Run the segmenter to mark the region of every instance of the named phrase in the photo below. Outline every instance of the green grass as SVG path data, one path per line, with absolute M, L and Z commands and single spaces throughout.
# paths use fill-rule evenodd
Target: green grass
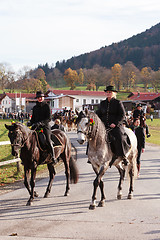
M 146 122 L 149 128 L 149 133 L 150 131 L 151 136 L 150 138 L 146 138 L 146 142 L 158 145 L 160 145 L 160 119 L 155 119 L 152 121 L 148 119 L 147 120 Z
M 6 165 L 0 167 L 0 186 L 2 186 L 9 183 L 12 183 L 18 180 L 22 180 L 24 175 L 24 172 L 23 167 L 20 163 L 20 170 L 21 171 L 17 172 L 17 163 L 15 163 Z M 11 153 L 11 146 L 10 144 L 8 145 L 4 145 L 0 146 L 0 162 L 7 161 L 5 160 L 10 160 L 14 158 Z M 0 119 L 0 141 L 9 141 L 8 134 L 8 130 L 6 129 L 4 125 L 5 123 L 9 125 L 11 124 L 11 120 L 4 120 Z M 47 167 L 46 165 L 41 165 L 40 167 L 39 165 L 37 171 L 41 171 Z

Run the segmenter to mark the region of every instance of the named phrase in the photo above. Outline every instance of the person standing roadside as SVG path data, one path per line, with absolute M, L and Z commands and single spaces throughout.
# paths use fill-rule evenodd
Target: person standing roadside
M 138 176 L 140 172 L 140 161 L 141 153 L 143 153 L 145 149 L 145 137 L 144 128 L 140 126 L 140 122 L 139 118 L 135 118 L 133 122 L 133 126 L 132 124 L 130 127 L 135 134 L 137 138 L 137 148 L 138 152 L 137 159 L 137 164 Z

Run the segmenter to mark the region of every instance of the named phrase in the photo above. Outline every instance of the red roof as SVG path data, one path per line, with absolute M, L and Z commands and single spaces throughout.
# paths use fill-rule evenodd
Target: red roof
M 31 99 L 35 98 L 36 94 L 30 93 L 20 93 L 22 94 L 18 93 L 6 93 L 6 95 L 10 98 L 14 99 L 15 98 L 20 98 L 21 95 L 21 98 Z
M 134 100 L 146 101 L 150 101 L 155 99 L 159 97 L 160 97 L 160 93 L 150 93 L 146 92 L 148 93 L 144 92 L 140 92 L 138 93 L 136 92 L 131 93 L 134 94 L 130 97 L 129 98 L 129 99 Z
M 90 96 L 106 96 L 106 93 L 103 91 L 89 91 L 73 90 L 49 90 L 52 92 L 57 95 L 63 94 L 66 95 L 75 95 Z

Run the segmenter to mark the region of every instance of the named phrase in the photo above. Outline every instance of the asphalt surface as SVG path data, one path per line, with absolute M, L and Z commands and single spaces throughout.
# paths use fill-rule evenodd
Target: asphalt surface
M 145 152 L 142 156 L 140 177 L 135 180 L 134 197 L 131 201 L 127 199 L 128 189 L 128 180 L 126 179 L 123 185 L 123 196 L 121 201 L 116 199 L 119 175 L 115 167 L 109 168 L 104 177 L 106 198 L 105 207 L 98 207 L 94 210 L 89 210 L 89 205 L 91 201 L 93 186 L 93 182 L 95 175 L 90 164 L 87 164 L 87 159 L 85 153 L 86 149 L 86 145 L 79 145 L 76 141 L 76 133 L 68 133 L 77 150 L 77 163 L 79 170 L 79 183 L 71 185 L 70 195 L 64 198 L 65 186 L 65 177 L 64 170 L 57 174 L 54 181 L 51 193 L 48 199 L 43 198 L 48 182 L 48 177 L 41 180 L 36 183 L 36 189 L 40 195 L 35 200 L 32 206 L 25 206 L 29 196 L 27 190 L 23 188 L 0 195 L 0 239 L 25 240 L 61 239 L 90 240 L 122 240 L 129 239 L 160 240 L 160 148 L 156 146 L 147 145 Z M 98 190 L 97 201 L 100 200 L 100 193 Z

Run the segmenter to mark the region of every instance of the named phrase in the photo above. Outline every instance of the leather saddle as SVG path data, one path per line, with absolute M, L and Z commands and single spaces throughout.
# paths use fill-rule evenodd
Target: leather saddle
M 47 143 L 45 134 L 43 132 L 39 132 L 38 134 L 38 138 L 40 145 L 40 146 L 43 150 L 47 148 Z M 62 144 L 57 137 L 53 134 L 52 133 L 51 137 L 53 145 L 53 147 L 56 146 L 61 146 Z

